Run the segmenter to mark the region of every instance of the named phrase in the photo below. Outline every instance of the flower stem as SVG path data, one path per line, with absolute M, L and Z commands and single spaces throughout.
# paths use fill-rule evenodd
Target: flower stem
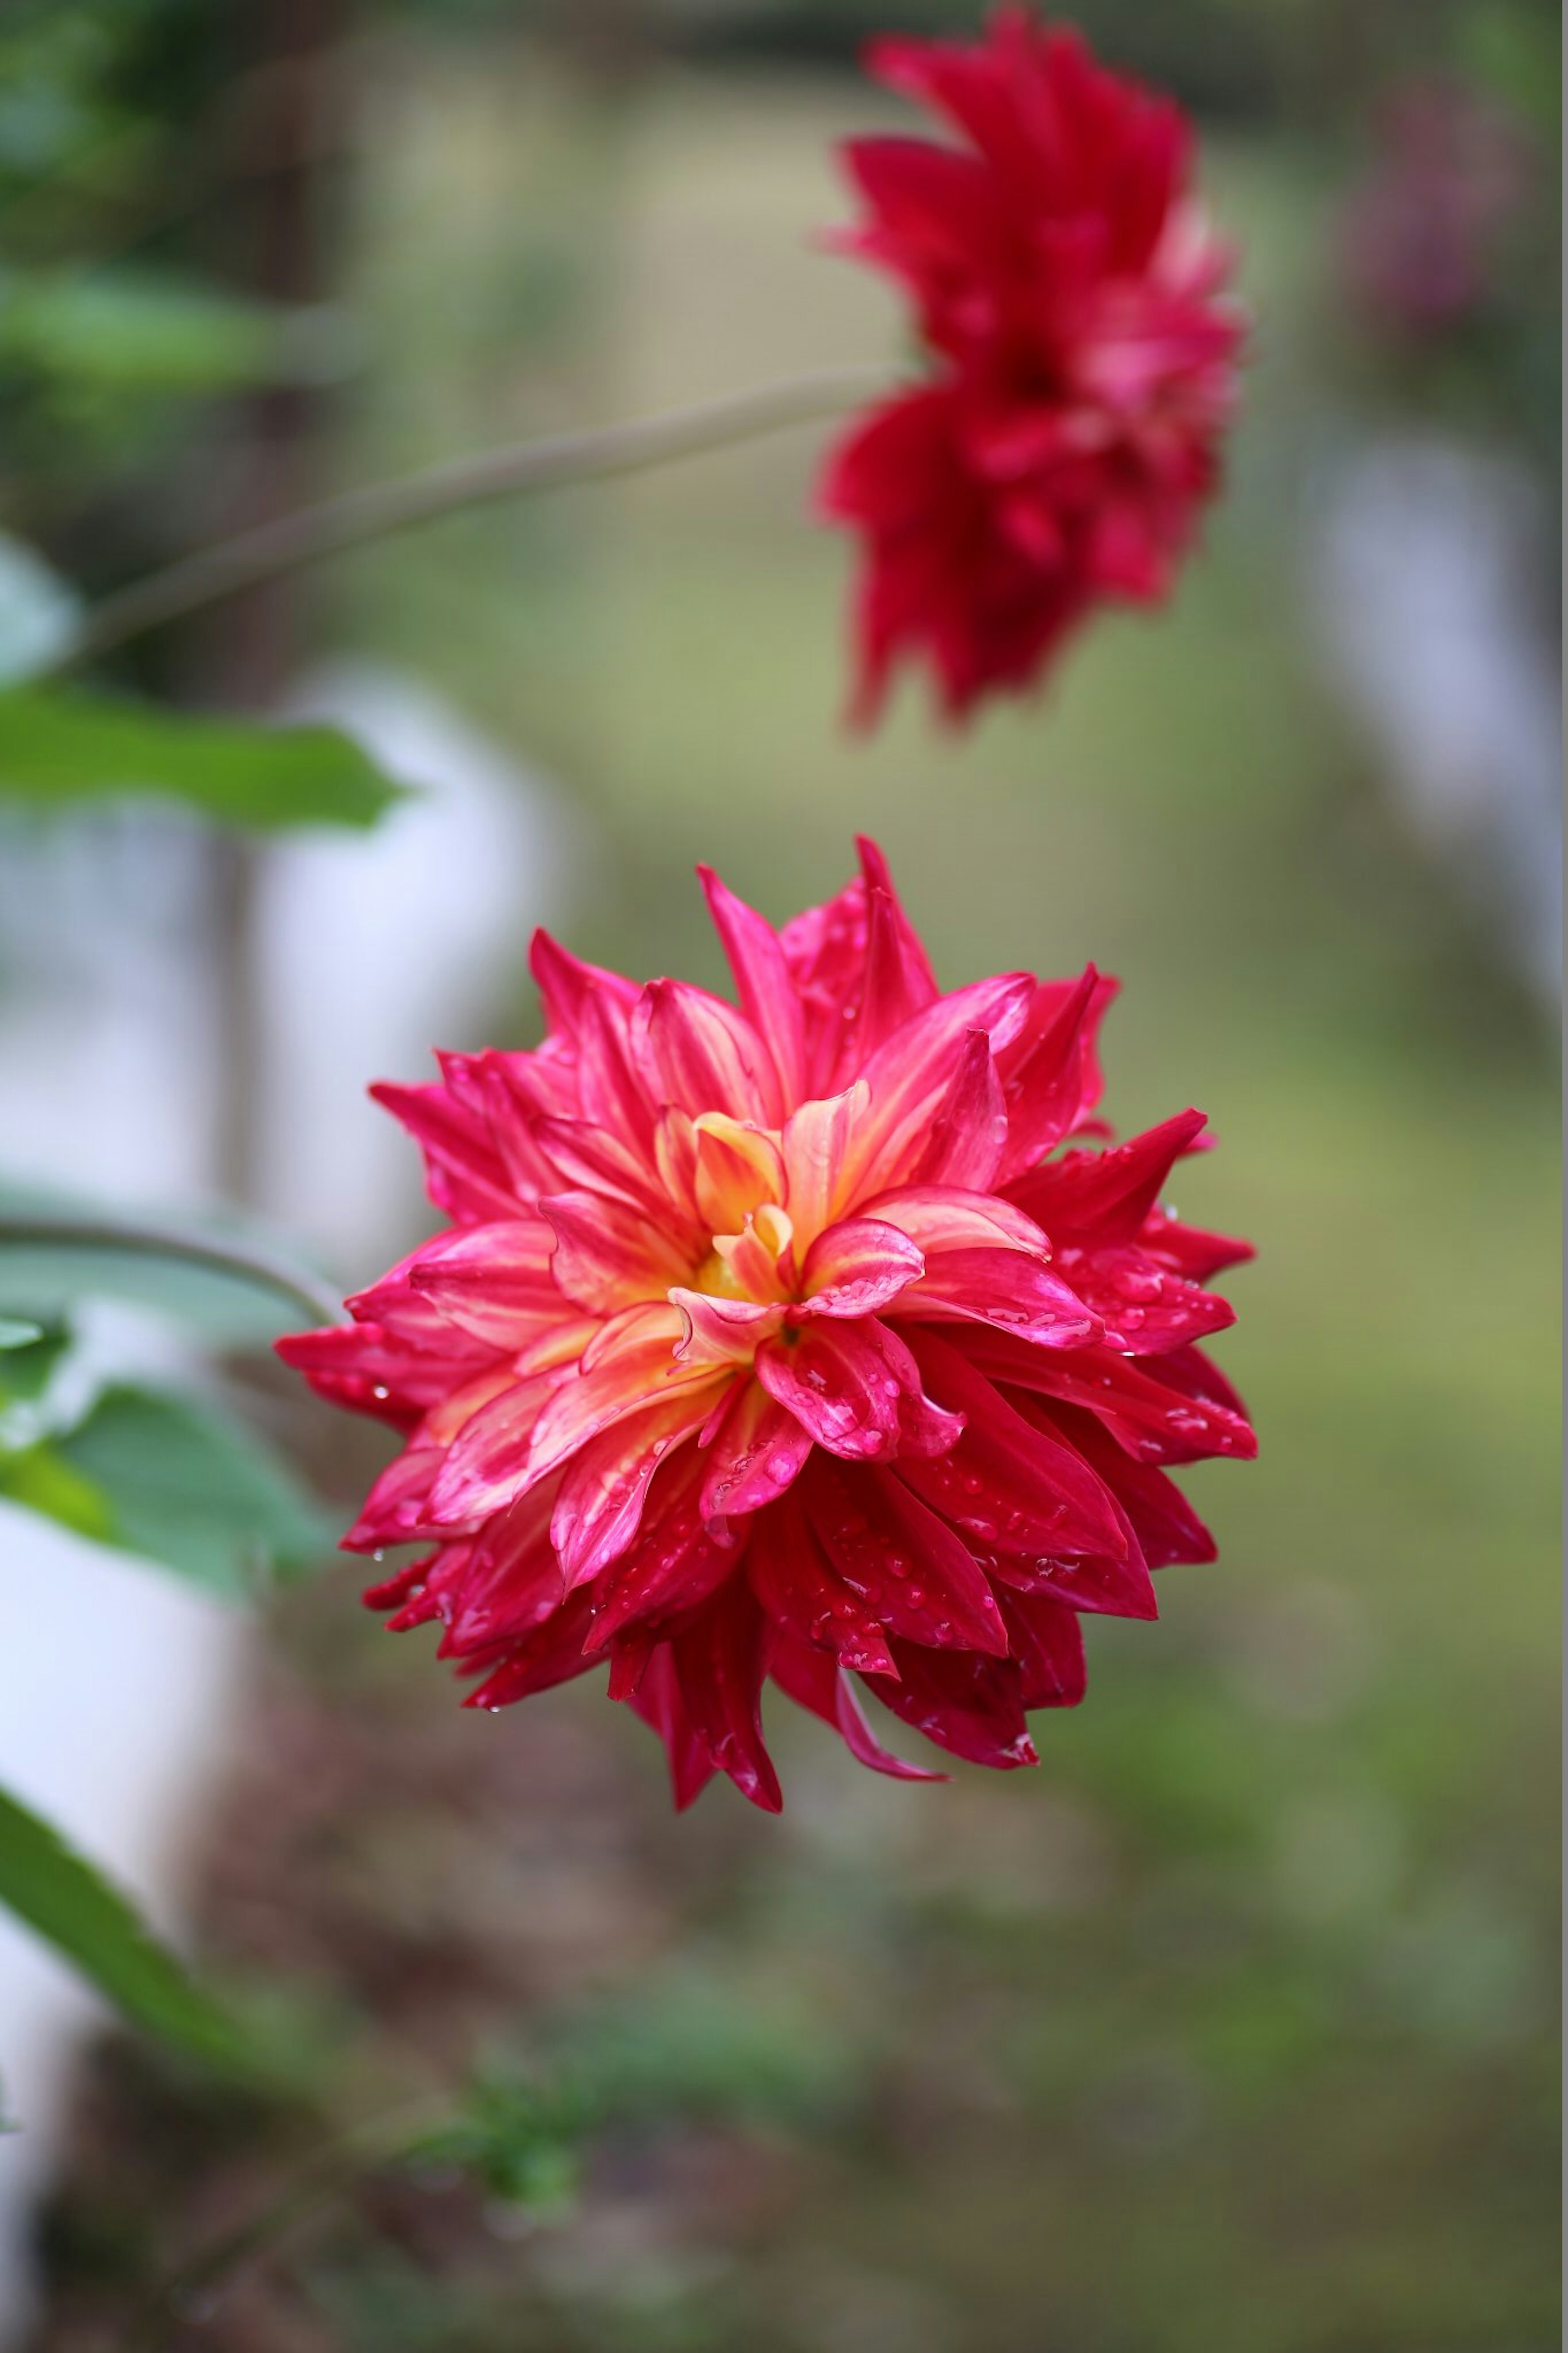
M 107 597 L 87 617 L 76 637 L 49 667 L 56 671 L 79 667 L 170 621 L 272 579 L 417 524 L 507 498 L 640 470 L 836 414 L 886 385 L 885 371 L 860 365 L 824 371 L 624 424 L 543 438 L 468 457 L 393 481 L 353 491 L 195 554 Z
M 247 1242 L 241 1244 L 174 1229 L 124 1222 L 0 1214 L 0 1254 L 7 1248 L 98 1250 L 165 1259 L 190 1264 L 276 1293 L 308 1315 L 313 1324 L 336 1323 L 342 1314 L 341 1302 L 328 1286 L 310 1274 Z M 3 1284 L 3 1261 L 0 1257 L 0 1288 Z

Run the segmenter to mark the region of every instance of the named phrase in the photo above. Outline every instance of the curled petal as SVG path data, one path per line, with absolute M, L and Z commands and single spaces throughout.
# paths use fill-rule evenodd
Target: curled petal
M 807 1252 L 802 1272 L 803 1299 L 798 1312 L 818 1316 L 856 1317 L 880 1313 L 922 1275 L 926 1264 L 920 1249 L 894 1226 L 867 1218 L 843 1221 L 821 1232 Z
M 683 1319 L 683 1331 L 675 1353 L 687 1365 L 734 1367 L 750 1365 L 757 1345 L 778 1330 L 786 1313 L 783 1304 L 700 1293 L 678 1286 L 668 1294 Z
M 991 1184 L 1003 1157 L 1008 1135 L 1008 1114 L 988 1035 L 973 1029 L 966 1034 L 963 1054 L 932 1124 L 930 1139 L 912 1174 L 917 1187 L 964 1188 L 984 1193 Z
M 758 1346 L 754 1360 L 755 1376 L 771 1396 L 790 1410 L 816 1443 L 833 1453 L 859 1461 L 892 1455 L 900 1444 L 900 1397 L 920 1395 L 918 1369 L 907 1348 L 888 1327 L 872 1318 L 846 1324 L 825 1318 L 805 1324 L 793 1340 L 783 1335 Z

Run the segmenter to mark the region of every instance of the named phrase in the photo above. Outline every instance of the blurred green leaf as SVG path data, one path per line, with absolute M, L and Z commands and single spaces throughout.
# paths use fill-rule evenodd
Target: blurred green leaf
M 369 826 L 401 793 L 358 745 L 338 731 L 323 727 L 275 728 L 237 721 L 195 717 L 76 691 L 15 688 L 0 694 L 0 799 L 18 799 L 50 810 L 110 796 L 147 794 L 173 797 L 223 822 L 254 828 L 322 824 Z
M 190 1977 L 180 1961 L 153 1937 L 128 1900 L 70 1847 L 48 1823 L 0 1788 L 0 1902 L 41 1936 L 135 2025 L 196 2058 L 225 2068 L 247 2068 L 248 2053 L 241 2030 Z
M 8 1451 L 0 1451 L 0 1497 L 98 1541 L 115 1541 L 114 1515 L 107 1498 L 93 1482 L 63 1460 L 56 1445 L 46 1440 Z
M 106 1205 L 55 1190 L 0 1180 L 0 1291 L 8 1315 L 26 1317 L 48 1330 L 60 1326 L 83 1299 L 104 1297 L 131 1302 L 192 1328 L 212 1343 L 236 1346 L 261 1345 L 310 1320 L 310 1302 L 302 1293 L 297 1302 L 259 1269 L 286 1263 L 276 1237 L 244 1221 L 181 1219 L 180 1235 L 192 1242 L 212 1246 L 212 1260 L 124 1247 L 111 1238 L 118 1221 Z M 99 1224 L 105 1228 L 103 1242 L 41 1240 L 26 1229 L 38 1220 L 79 1229 L 84 1236 Z M 322 1293 L 317 1320 L 327 1313 L 328 1287 L 300 1271 L 297 1280 Z M 244 1261 L 249 1257 L 259 1261 L 254 1272 Z M 0 1392 L 10 1376 L 2 1372 Z
M 0 1315 L 0 1350 L 5 1356 L 0 1364 L 0 1417 L 7 1407 L 17 1402 L 31 1404 L 43 1395 L 69 1344 L 69 1333 L 60 1324 L 48 1329 L 37 1323 L 16 1321 Z
M 208 286 L 161 272 L 108 269 L 84 270 L 36 270 L 0 276 L 0 365 L 30 367 L 45 375 L 123 395 L 207 393 L 264 380 L 277 371 L 280 347 L 279 322 L 268 310 Z
M 119 1384 L 105 1390 L 83 1422 L 52 1445 L 56 1457 L 103 1498 L 110 1518 L 104 1539 L 172 1568 L 213 1593 L 227 1599 L 249 1599 L 260 1586 L 304 1570 L 332 1548 L 336 1530 L 316 1508 L 279 1458 L 253 1434 L 213 1406 Z

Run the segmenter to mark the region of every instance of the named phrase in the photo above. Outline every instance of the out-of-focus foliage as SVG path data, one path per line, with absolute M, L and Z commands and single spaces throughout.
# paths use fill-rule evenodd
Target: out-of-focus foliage
M 145 795 L 173 798 L 225 824 L 253 828 L 372 824 L 400 794 L 361 748 L 339 731 L 321 726 L 269 729 L 238 722 L 186 714 L 83 691 L 16 688 L 0 694 L 0 797 L 54 811 L 68 804 Z
M 244 2073 L 253 2062 L 243 2031 L 146 1927 L 130 1903 L 45 1821 L 14 1797 L 0 1789 L 0 1902 L 50 1944 L 136 2026 L 210 2068 Z

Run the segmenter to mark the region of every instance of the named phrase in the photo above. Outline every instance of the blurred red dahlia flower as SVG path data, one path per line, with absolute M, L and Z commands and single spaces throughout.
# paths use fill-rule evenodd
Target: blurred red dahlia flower
M 284 1339 L 279 1349 L 328 1398 L 392 1421 L 406 1437 L 344 1545 L 364 1552 L 416 1541 L 423 1556 L 366 1596 L 400 1628 L 439 1620 L 442 1653 L 484 1679 L 468 1704 L 495 1707 L 608 1662 L 609 1686 L 662 1735 L 680 1806 L 720 1768 L 764 1809 L 783 1802 L 760 1723 L 764 1678 L 835 1726 L 860 1760 L 894 1776 L 933 1778 L 881 1747 L 861 1710 L 851 1677 L 945 1750 L 997 1767 L 1037 1762 L 1025 1714 L 1083 1696 L 1082 1611 L 1153 1617 L 1151 1567 L 1214 1557 L 1213 1539 L 1159 1465 L 1255 1451 L 1245 1409 L 1195 1345 L 1234 1319 L 1204 1282 L 1250 1249 L 1163 1215 L 1155 1198 L 1175 1157 L 1198 1148 L 1204 1116 L 1191 1110 L 1118 1148 L 1047 1155 L 1086 1127 L 1101 1087 L 1094 1036 L 1115 984 L 1008 974 L 942 994 L 876 847 L 862 841 L 860 876 L 776 932 L 702 870 L 741 1007 L 668 978 L 645 986 L 579 962 L 542 934 L 532 953 L 550 1030 L 538 1050 L 442 1056 L 439 1084 L 374 1090 L 422 1144 L 432 1197 L 453 1223 L 349 1305 L 353 1324 Z
M 1217 442 L 1230 413 L 1242 319 L 1218 291 L 1232 265 L 1188 197 L 1191 132 L 1177 105 L 1098 65 L 1076 30 L 1040 26 L 1023 7 L 1001 7 L 977 44 L 893 38 L 871 45 L 869 70 L 947 119 L 964 144 L 882 135 L 848 142 L 844 154 L 868 217 L 836 241 L 900 280 L 912 297 L 932 376 L 876 407 L 831 452 L 820 492 L 825 512 L 862 534 L 865 556 L 858 596 L 858 717 L 874 719 L 897 661 L 926 658 L 949 715 L 961 718 L 986 691 L 1026 686 L 1097 602 L 1163 600 L 1217 475 Z

